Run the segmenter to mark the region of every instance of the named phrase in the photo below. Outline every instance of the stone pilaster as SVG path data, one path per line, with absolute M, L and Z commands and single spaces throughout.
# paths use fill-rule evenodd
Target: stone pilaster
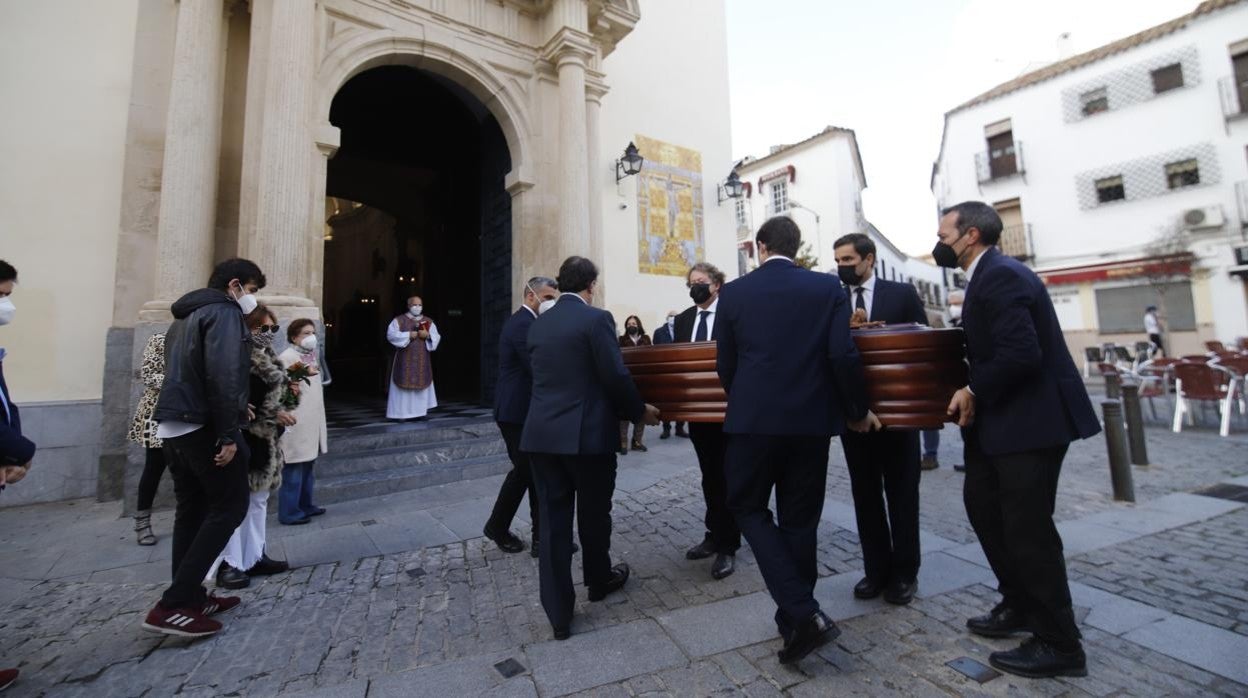
M 604 254 L 603 190 L 609 175 L 603 164 L 600 121 L 601 100 L 607 89 L 595 75 L 587 87 L 585 100 L 586 116 L 588 186 L 589 244 L 589 256 L 600 268 L 598 296 L 601 300 L 600 305 L 605 307 L 607 290 L 607 266 Z
M 224 64 L 225 14 L 224 0 L 194 0 L 178 4 L 173 69 L 163 156 L 158 228 L 158 262 L 155 300 L 146 303 L 140 312 L 141 320 L 158 322 L 170 318 L 169 307 L 181 295 L 205 284 L 212 265 L 221 127 Z
M 588 148 L 586 96 L 586 68 L 593 55 L 593 46 L 587 34 L 565 27 L 545 46 L 544 57 L 556 66 L 558 78 L 559 102 L 558 198 L 559 202 L 559 214 L 557 219 L 562 255 L 591 255 Z

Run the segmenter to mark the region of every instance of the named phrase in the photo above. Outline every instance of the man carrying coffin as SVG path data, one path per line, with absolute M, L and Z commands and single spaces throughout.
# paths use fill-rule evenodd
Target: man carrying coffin
M 854 596 L 863 599 L 876 598 L 883 592 L 885 601 L 903 606 L 913 600 L 920 562 L 919 523 L 920 446 L 918 431 L 879 431 L 865 434 L 846 433 L 841 438 L 849 473 L 866 575 L 854 588 Z M 854 312 L 868 322 L 928 324 L 922 301 L 913 285 L 878 279 L 873 273 L 876 257 L 876 245 L 866 234 L 854 233 L 842 237 L 833 244 L 839 277 L 846 286 Z
M 387 409 L 387 419 L 400 420 L 425 418 L 429 410 L 438 406 L 434 387 L 431 363 L 431 355 L 440 342 L 440 335 L 432 319 L 423 314 L 423 303 L 421 297 L 413 296 L 407 300 L 408 312 L 393 319 L 387 330 L 387 341 L 398 350 L 394 359 Z
M 989 662 L 999 670 L 1030 677 L 1085 676 L 1088 669 L 1073 611 L 1060 536 L 1052 519 L 1061 466 L 1070 442 L 1097 434 L 1101 429 L 1079 373 L 1069 353 L 1050 297 L 1043 283 L 1031 269 L 996 249 L 1003 225 L 995 209 L 981 202 L 965 202 L 943 210 L 933 260 L 942 267 L 962 267 L 968 280 L 962 314 L 969 362 L 969 385 L 956 392 L 947 409 L 963 429 L 965 465 L 964 500 L 969 518 L 997 580 L 1003 600 L 986 615 L 967 620 L 969 631 L 987 637 L 1007 637 L 1018 632 L 1034 634 L 1017 649 L 991 653 Z

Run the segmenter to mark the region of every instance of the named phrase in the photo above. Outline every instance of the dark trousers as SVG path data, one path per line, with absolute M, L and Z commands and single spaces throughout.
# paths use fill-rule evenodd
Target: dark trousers
M 891 581 L 914 582 L 920 565 L 919 524 L 919 494 L 920 472 L 919 433 L 914 431 L 885 431 L 867 434 L 848 432 L 841 439 L 848 466 L 859 536 L 863 553 L 866 576 L 876 583 L 885 584 Z
M 754 554 L 767 587 L 778 608 L 776 616 L 778 628 L 787 637 L 791 630 L 820 609 L 813 593 L 817 579 L 817 531 L 824 502 L 830 437 L 728 434 L 725 461 L 729 507 Z M 767 505 L 775 487 L 778 525 Z
M 921 431 L 922 437 L 922 455 L 925 457 L 936 457 L 938 453 L 941 437 L 942 428 Z
M 162 448 L 146 448 L 144 468 L 139 482 L 136 509 L 141 512 L 146 512 L 152 509 L 154 500 L 158 490 L 160 480 L 166 469 L 166 459 Z
M 724 466 L 724 461 L 727 442 L 723 430 L 722 423 L 690 423 L 688 427 L 701 471 L 701 483 L 706 509 L 705 519 L 706 539 L 712 541 L 716 553 L 734 555 L 741 545 L 741 532 L 727 504 L 727 484 Z
M 244 439 L 239 439 L 236 456 L 230 463 L 219 467 L 213 463 L 216 439 L 210 428 L 202 428 L 190 434 L 164 441 L 168 466 L 174 485 L 176 508 L 172 544 L 173 583 L 163 594 L 161 602 L 165 608 L 199 608 L 207 598 L 202 583 L 210 568 L 246 515 L 250 496 L 247 473 L 250 451 Z
M 541 601 L 553 628 L 569 628 L 575 600 L 571 570 L 572 548 L 572 519 L 575 505 L 583 563 L 583 581 L 587 587 L 603 586 L 611 579 L 610 535 L 612 530 L 611 511 L 616 475 L 616 455 L 562 455 L 533 453 L 530 457 L 539 505 L 540 529 L 539 571 Z
M 486 525 L 493 531 L 501 532 L 509 530 L 522 499 L 528 494 L 532 538 L 537 539 L 539 528 L 539 517 L 536 491 L 534 486 L 530 456 L 520 450 L 520 442 L 523 429 L 523 424 L 512 424 L 499 422 L 498 426 L 502 434 L 513 469 L 509 471 L 500 487 L 491 515 Z
M 1160 334 L 1150 334 L 1149 337 L 1150 341 L 1154 347 L 1151 353 L 1154 356 L 1159 353 L 1163 357 L 1167 356 L 1162 342 L 1162 338 Z
M 1073 614 L 1061 539 L 1053 520 L 1058 481 L 1067 446 L 990 456 L 980 450 L 977 430 L 969 429 L 963 431 L 965 464 L 964 499 L 968 516 L 997 580 L 1005 604 L 1022 612 L 1028 617 L 1037 636 L 1062 648 L 1077 646 L 1080 636 Z

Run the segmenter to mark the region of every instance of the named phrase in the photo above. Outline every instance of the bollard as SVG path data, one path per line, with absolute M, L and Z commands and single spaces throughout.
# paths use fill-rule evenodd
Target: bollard
M 1139 395 L 1139 386 L 1133 382 L 1128 382 L 1122 386 L 1123 399 L 1122 401 L 1126 424 L 1131 463 L 1135 465 L 1149 465 L 1142 412 Z
M 1102 402 L 1104 426 L 1109 459 L 1111 480 L 1115 500 L 1133 502 L 1135 501 L 1132 473 L 1128 460 L 1126 440 L 1123 423 L 1122 405 L 1117 400 L 1107 400 Z
M 1122 382 L 1120 374 L 1115 373 L 1105 375 L 1106 398 L 1116 400 L 1121 398 L 1121 390 Z

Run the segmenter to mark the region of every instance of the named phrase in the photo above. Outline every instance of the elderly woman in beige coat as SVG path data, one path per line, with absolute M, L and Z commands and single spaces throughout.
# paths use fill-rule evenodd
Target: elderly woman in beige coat
M 313 370 L 308 383 L 300 385 L 299 406 L 293 411 L 298 423 L 286 430 L 281 439 L 281 444 L 286 460 L 278 496 L 279 522 L 287 526 L 308 523 L 311 517 L 324 514 L 326 510 L 313 504 L 314 466 L 316 458 L 327 451 L 327 428 L 321 378 L 318 371 L 316 324 L 305 318 L 292 321 L 287 328 L 287 336 L 290 346 L 277 357 L 286 368 L 300 362 Z

